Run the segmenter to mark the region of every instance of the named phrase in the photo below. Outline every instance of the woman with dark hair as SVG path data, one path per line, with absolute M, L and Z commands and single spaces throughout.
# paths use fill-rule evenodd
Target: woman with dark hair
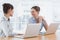
M 13 16 L 13 9 L 14 9 L 13 5 L 12 5 L 9 3 L 4 3 L 3 6 L 3 11 L 4 15 L 5 16 L 1 17 L 0 25 L 1 31 L 0 35 L 3 36 L 12 36 L 12 33 L 13 29 L 11 25 L 10 24 L 10 17 Z
M 29 23 L 41 23 L 41 27 L 40 32 L 42 28 L 44 25 L 44 27 L 47 31 L 48 26 L 46 22 L 42 16 L 39 16 L 40 9 L 41 8 L 37 6 L 33 6 L 31 9 L 31 13 L 33 17 L 32 16 L 29 20 Z

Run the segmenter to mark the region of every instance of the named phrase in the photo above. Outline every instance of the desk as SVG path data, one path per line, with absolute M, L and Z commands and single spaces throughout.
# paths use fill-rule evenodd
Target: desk
M 44 36 L 40 35 L 37 37 L 30 38 L 24 39 L 11 37 L 0 37 L 0 40 L 60 40 L 60 31 L 57 31 L 55 34 L 47 35 Z

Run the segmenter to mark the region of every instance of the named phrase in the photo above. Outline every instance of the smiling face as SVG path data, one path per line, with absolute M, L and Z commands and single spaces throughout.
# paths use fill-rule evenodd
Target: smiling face
M 35 17 L 39 15 L 39 12 L 32 8 L 31 11 L 32 16 Z
M 36 6 L 34 6 L 31 8 L 31 12 L 32 16 L 36 18 L 39 14 L 40 10 L 40 7 Z

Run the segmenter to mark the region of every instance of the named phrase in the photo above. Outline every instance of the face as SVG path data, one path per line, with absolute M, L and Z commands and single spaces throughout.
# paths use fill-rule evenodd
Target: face
M 9 9 L 8 12 L 9 15 L 12 16 L 13 16 L 13 9 Z
M 39 16 L 38 15 L 38 13 L 35 9 L 31 9 L 31 13 L 33 17 Z

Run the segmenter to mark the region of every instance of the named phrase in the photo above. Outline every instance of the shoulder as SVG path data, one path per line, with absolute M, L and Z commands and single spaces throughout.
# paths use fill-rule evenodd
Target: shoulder
M 5 20 L 4 19 L 3 17 L 0 17 L 0 23 Z
M 34 18 L 32 17 L 30 17 L 28 21 L 29 23 L 33 23 L 34 22 Z
M 3 19 L 4 18 L 0 17 L 0 26 L 3 26 L 2 25 L 3 21 L 2 23 Z M 3 27 L 0 27 L 1 28 Z
M 2 20 L 3 20 L 1 16 L 0 19 L 0 24 Z
M 32 20 L 33 18 L 34 17 L 30 17 L 29 20 Z

